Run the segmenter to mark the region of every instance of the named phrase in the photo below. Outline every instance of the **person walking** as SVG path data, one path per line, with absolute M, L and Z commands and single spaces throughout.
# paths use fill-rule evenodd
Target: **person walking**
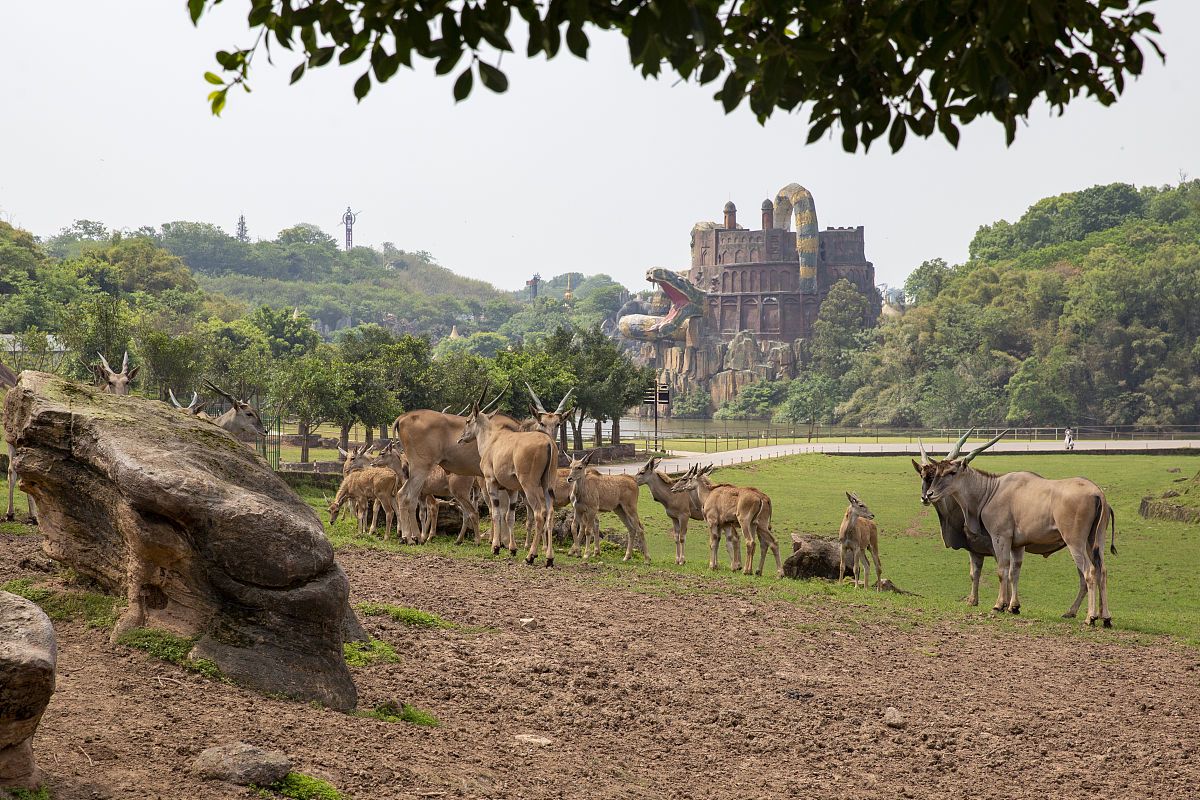
M 1070 451 L 1074 450 L 1074 431 L 1070 428 L 1066 428 L 1064 438 L 1064 442 L 1065 450 Z

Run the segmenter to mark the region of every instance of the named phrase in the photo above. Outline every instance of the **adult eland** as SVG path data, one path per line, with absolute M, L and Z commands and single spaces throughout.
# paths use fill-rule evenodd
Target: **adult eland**
M 1115 518 L 1102 490 L 1087 478 L 1048 479 L 1028 471 L 996 475 L 970 467 L 970 462 L 1009 432 L 1005 431 L 965 455 L 958 455 L 971 430 L 967 432 L 943 460 L 931 460 L 920 442 L 921 462 L 912 462 L 922 481 L 920 501 L 936 506 L 946 546 L 969 549 L 972 559 L 972 604 L 977 603 L 979 574 L 984 555 L 995 556 L 1000 587 L 994 610 L 1020 613 L 1018 588 L 1020 571 L 1026 550 L 1046 556 L 1066 546 L 1075 562 L 1080 576 L 1079 592 L 1066 617 L 1074 617 L 1086 590 L 1088 598 L 1088 624 L 1101 619 L 1105 627 L 1112 627 L 1107 598 L 1107 577 L 1103 554 L 1103 532 L 1112 525 L 1111 553 L 1115 554 Z

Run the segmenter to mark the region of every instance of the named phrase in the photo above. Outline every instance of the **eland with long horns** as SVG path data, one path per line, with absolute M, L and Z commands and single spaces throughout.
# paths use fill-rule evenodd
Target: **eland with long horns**
M 1078 595 L 1065 617 L 1075 617 L 1085 591 L 1088 597 L 1088 624 L 1101 619 L 1105 627 L 1111 627 L 1103 549 L 1104 529 L 1112 525 L 1111 553 L 1115 554 L 1115 517 L 1100 487 L 1085 478 L 1050 480 L 1028 471 L 995 475 L 970 467 L 970 462 L 1009 432 L 1005 431 L 963 456 L 959 453 L 973 430 L 968 431 L 942 460 L 931 459 L 919 439 L 921 462 L 911 462 L 921 478 L 921 502 L 936 507 L 946 547 L 970 551 L 972 588 L 968 601 L 972 606 L 978 603 L 978 584 L 984 556 L 995 556 L 1000 586 L 994 611 L 1020 613 L 1018 584 L 1025 551 L 1046 556 L 1066 547 L 1077 565 L 1080 581 Z

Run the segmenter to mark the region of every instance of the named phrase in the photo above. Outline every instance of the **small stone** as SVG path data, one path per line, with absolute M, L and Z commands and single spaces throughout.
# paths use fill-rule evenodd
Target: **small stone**
M 521 627 L 527 630 L 532 630 L 538 628 L 538 621 L 534 618 L 520 618 L 519 623 Z
M 889 706 L 885 711 L 883 717 L 883 721 L 886 726 L 896 729 L 902 729 L 906 727 L 907 723 L 899 710 L 894 707 Z
M 268 786 L 284 778 L 291 770 L 292 764 L 284 753 L 277 751 L 266 751 L 242 742 L 208 748 L 200 753 L 190 769 L 204 779 L 228 781 L 240 785 Z
M 32 739 L 55 687 L 56 641 L 53 627 L 48 617 L 38 606 L 23 597 L 0 591 L 0 787 L 35 789 L 41 782 L 41 775 L 35 763 L 32 748 Z
M 753 607 L 744 607 L 739 609 L 739 613 L 743 616 L 755 616 L 757 612 L 757 609 Z
M 517 741 L 541 747 L 549 746 L 553 743 L 551 739 L 530 734 L 518 734 L 514 736 Z

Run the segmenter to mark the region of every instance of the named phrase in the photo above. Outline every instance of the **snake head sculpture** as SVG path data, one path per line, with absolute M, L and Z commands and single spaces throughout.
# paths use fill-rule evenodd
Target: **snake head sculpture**
M 633 314 L 622 317 L 618 323 L 619 331 L 624 338 L 647 341 L 682 339 L 685 332 L 685 324 L 690 318 L 702 316 L 705 294 L 680 273 L 661 268 L 649 269 L 646 275 L 647 280 L 657 285 L 670 303 L 670 309 L 666 315 Z

